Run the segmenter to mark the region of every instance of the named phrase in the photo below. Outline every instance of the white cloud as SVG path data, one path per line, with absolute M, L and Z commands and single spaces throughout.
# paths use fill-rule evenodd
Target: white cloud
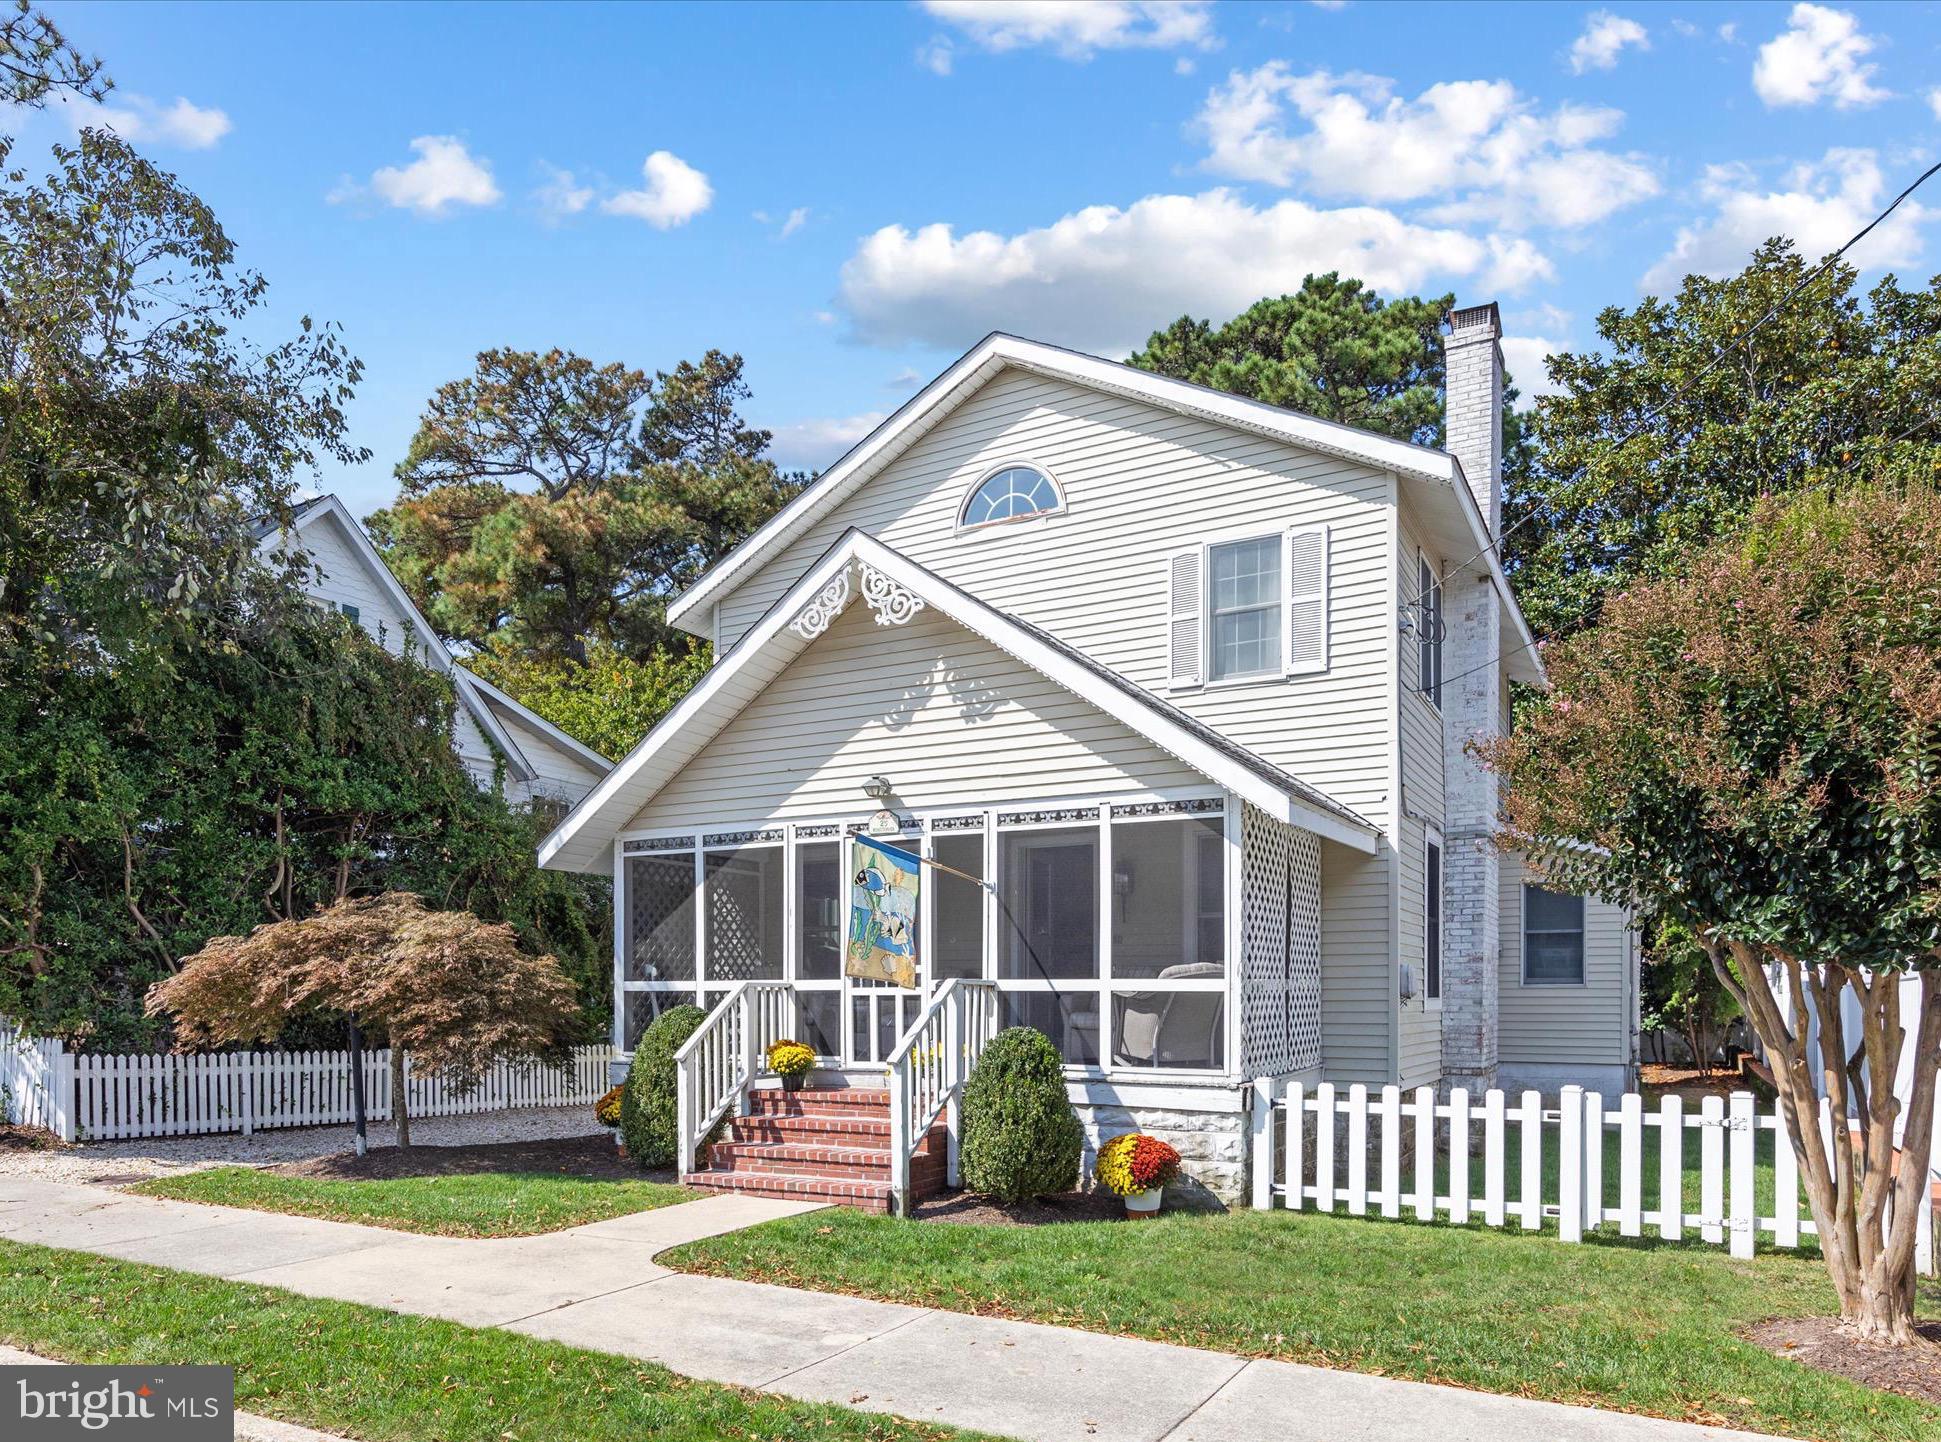
M 1211 8 L 1207 0 L 923 0 L 923 8 L 933 17 L 953 27 L 988 52 L 1000 53 L 1027 48 L 1045 47 L 1070 60 L 1087 60 L 1096 50 L 1135 48 L 1171 49 L 1186 46 L 1209 48 L 1215 43 L 1211 28 Z M 938 73 L 948 73 L 948 61 Z
M 1516 405 L 1518 410 L 1530 410 L 1539 397 L 1560 393 L 1562 388 L 1549 382 L 1544 362 L 1545 356 L 1569 350 L 1567 342 L 1550 336 L 1522 333 L 1504 335 L 1500 343 L 1504 356 L 1505 367 L 1519 393 Z
M 1750 170 L 1741 166 L 1713 166 L 1707 172 L 1701 193 L 1715 206 L 1712 216 L 1700 224 L 1681 228 L 1671 251 L 1647 272 L 1641 284 L 1660 293 L 1675 289 L 1687 272 L 1726 277 L 1744 268 L 1754 248 L 1775 234 L 1789 237 L 1805 257 L 1814 262 L 1841 246 L 1881 209 L 1889 197 L 1887 182 L 1872 149 L 1829 149 L 1819 162 L 1796 165 L 1776 188 L 1763 188 Z M 1912 266 L 1923 253 L 1922 228 L 1940 213 L 1911 199 L 1848 254 L 1848 260 L 1864 269 Z
M 1797 3 L 1789 14 L 1788 28 L 1759 49 L 1752 78 L 1756 92 L 1769 107 L 1815 104 L 1829 98 L 1838 109 L 1868 105 L 1889 97 L 1889 92 L 1871 84 L 1876 68 L 1862 59 L 1875 48 L 1876 40 L 1860 32 L 1858 20 L 1852 13 L 1809 3 Z
M 332 203 L 358 202 L 373 196 L 394 207 L 409 209 L 426 216 L 443 216 L 452 206 L 491 206 L 503 198 L 487 162 L 472 156 L 461 139 L 454 136 L 420 136 L 409 142 L 418 159 L 403 167 L 382 167 L 373 173 L 367 186 L 359 185 L 347 177 L 326 197 Z
M 1727 22 L 1717 26 L 1717 34 L 1722 43 L 1733 44 L 1737 42 L 1737 22 Z
M 593 201 L 596 192 L 592 186 L 579 183 L 573 172 L 543 163 L 540 168 L 547 174 L 547 180 L 532 193 L 544 217 L 552 221 L 583 212 Z
M 1645 27 L 1637 21 L 1599 9 L 1589 15 L 1583 32 L 1569 49 L 1572 72 L 1580 75 L 1591 69 L 1613 69 L 1626 46 L 1648 51 L 1650 44 Z
M 1509 289 L 1552 274 L 1549 261 L 1523 239 L 1479 238 L 1460 230 L 1427 227 L 1374 207 L 1319 209 L 1292 198 L 1258 208 L 1227 189 L 1195 195 L 1152 195 L 1123 208 L 1100 204 L 1066 215 L 1049 225 L 1008 235 L 982 230 L 958 235 L 950 225 L 887 226 L 864 238 L 841 271 L 840 302 L 857 338 L 878 345 L 921 344 L 956 350 L 992 329 L 1006 329 L 1104 354 L 1125 354 L 1184 311 L 1224 319 L 1265 295 L 1295 290 L 1308 273 L 1338 269 L 1386 292 L 1411 292 L 1430 281 L 1463 280 L 1476 290 Z
M 1941 86 L 1929 91 L 1927 97 L 1929 105 L 1937 120 L 1941 120 Z
M 1195 124 L 1210 144 L 1205 168 L 1236 178 L 1289 185 L 1300 179 L 1321 195 L 1384 203 L 1439 200 L 1439 219 L 1489 218 L 1509 227 L 1533 222 L 1561 227 L 1586 226 L 1658 191 L 1660 182 L 1642 157 L 1591 146 L 1615 133 L 1625 117 L 1614 109 L 1565 105 L 1543 114 L 1507 81 L 1466 80 L 1435 83 L 1411 101 L 1394 94 L 1391 80 L 1363 74 L 1294 73 L 1276 60 L 1249 72 L 1236 71 L 1209 95 Z M 1305 122 L 1305 128 L 1289 128 L 1289 117 Z
M 916 60 L 919 65 L 940 76 L 949 76 L 952 72 L 954 60 L 954 49 L 946 38 L 938 37 L 921 46 L 916 53 Z
M 770 449 L 775 461 L 786 468 L 822 469 L 840 457 L 884 420 L 888 412 L 872 411 L 845 417 L 815 418 L 775 427 Z
M 708 177 L 668 151 L 658 150 L 649 155 L 642 166 L 646 185 L 638 190 L 618 192 L 600 201 L 601 209 L 609 213 L 635 217 L 663 230 L 684 224 L 709 208 L 714 195 Z
M 786 239 L 801 229 L 807 222 L 811 213 L 809 207 L 798 207 L 791 210 L 783 221 L 779 231 L 780 238 Z
M 233 129 L 231 120 L 222 109 L 199 107 L 181 96 L 167 106 L 141 95 L 117 92 L 111 105 L 65 95 L 59 102 L 76 129 L 87 127 L 110 130 L 132 144 L 143 142 L 193 149 L 208 149 Z

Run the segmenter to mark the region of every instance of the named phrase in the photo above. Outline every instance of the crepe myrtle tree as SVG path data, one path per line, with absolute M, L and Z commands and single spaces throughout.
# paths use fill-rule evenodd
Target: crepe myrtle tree
M 1501 840 L 1525 850 L 1550 883 L 1622 898 L 1692 931 L 1772 1060 L 1782 1110 L 1845 1323 L 1866 1339 L 1913 1345 L 1917 1212 L 1924 1206 L 1941 1038 L 1941 571 L 1941 498 L 1929 490 L 1860 490 L 1761 503 L 1738 534 L 1690 556 L 1680 576 L 1636 586 L 1611 598 L 1600 621 L 1548 655 L 1552 689 L 1507 736 L 1481 748 L 1507 785 Z M 1895 1073 L 1911 1037 L 1912 1080 L 1905 1101 L 1895 1095 Z M 1816 1084 L 1844 1125 L 1818 1126 Z M 1906 974 L 1918 975 L 1918 1004 L 1904 1003 Z M 1896 1114 L 1905 1164 L 1894 1174 Z M 1813 1045 L 1804 1000 L 1821 1022 Z
M 488 924 L 465 911 L 433 911 L 412 893 L 390 892 L 371 897 L 341 900 L 304 919 L 262 925 L 245 937 L 219 936 L 184 961 L 179 973 L 150 987 L 145 1005 L 151 1015 L 173 1014 L 177 1048 L 274 1041 L 292 1015 L 308 1008 L 332 1011 L 383 1028 L 389 1038 L 394 1124 L 400 1149 L 410 1145 L 404 1081 L 407 1050 L 417 1070 L 438 1074 L 461 1093 L 475 1088 L 495 1061 L 507 1057 L 563 1066 L 578 1011 L 573 984 L 553 957 L 526 954 L 507 924 Z

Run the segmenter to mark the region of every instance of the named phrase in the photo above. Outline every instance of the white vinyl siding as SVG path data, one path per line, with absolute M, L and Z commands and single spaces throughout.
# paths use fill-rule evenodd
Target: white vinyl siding
M 1499 963 L 1501 1059 L 1507 1065 L 1627 1064 L 1633 1060 L 1636 1008 L 1636 945 L 1623 910 L 1593 897 L 1584 900 L 1585 981 L 1583 985 L 1523 985 L 1523 885 L 1530 879 L 1518 854 L 1506 853 L 1502 858 L 1500 881 L 1500 940 Z
M 1367 856 L 1324 842 L 1321 847 L 1322 1070 L 1327 1080 L 1343 1084 L 1360 1082 L 1376 1087 L 1395 1079 L 1391 1072 L 1390 1029 L 1396 1003 L 1395 914 L 1391 884 L 1392 860 L 1388 855 Z
M 1390 480 L 1380 472 L 1133 400 L 1012 369 L 1001 374 L 720 602 L 720 642 L 731 646 L 849 526 L 859 527 L 989 604 L 1051 633 L 1379 823 L 1392 803 L 1388 749 L 1370 740 L 1387 734 L 1394 626 L 1391 590 L 1384 575 L 1389 544 Z M 1212 536 L 1244 535 L 1256 525 L 1262 533 L 1329 528 L 1328 670 L 1290 681 L 1170 692 L 1179 663 L 1172 643 L 1169 557 Z M 994 466 L 1025 459 L 1058 479 L 1068 510 L 1029 524 L 960 531 L 957 512 L 968 489 Z
M 1206 780 L 1112 718 L 926 607 L 904 626 L 879 627 L 867 606 L 857 602 L 787 668 L 775 676 L 631 821 L 627 829 L 720 825 L 868 813 L 872 806 L 859 789 L 864 778 L 879 773 L 890 779 L 898 805 L 917 809 L 1071 796 L 1135 793 L 1206 786 Z

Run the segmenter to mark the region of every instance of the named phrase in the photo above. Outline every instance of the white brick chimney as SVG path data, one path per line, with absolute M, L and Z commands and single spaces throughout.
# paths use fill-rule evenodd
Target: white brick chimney
M 1443 704 L 1446 794 L 1442 1056 L 1445 1087 L 1487 1088 L 1496 1084 L 1499 1049 L 1499 858 L 1490 839 L 1497 819 L 1498 784 L 1467 750 L 1470 741 L 1497 736 L 1502 729 L 1501 600 L 1488 573 L 1487 559 L 1463 555 L 1445 558 L 1455 569 L 1444 577 L 1442 597 L 1445 628 Z M 1446 336 L 1446 447 L 1456 458 L 1493 540 L 1500 532 L 1503 372 L 1498 306 L 1489 303 L 1452 310 Z

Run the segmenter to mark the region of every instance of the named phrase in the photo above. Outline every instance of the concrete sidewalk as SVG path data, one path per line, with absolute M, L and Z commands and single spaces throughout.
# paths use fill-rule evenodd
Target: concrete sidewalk
M 585 1348 L 649 1360 L 690 1376 L 1043 1442 L 1386 1442 L 1419 1437 L 1444 1442 L 1752 1442 L 1750 1434 L 1193 1349 L 1135 1339 L 671 1272 L 653 1259 L 669 1247 L 813 1208 L 731 1193 L 537 1237 L 494 1240 L 441 1238 L 22 1179 L 0 1179 L 0 1238 L 89 1252 L 482 1326 L 497 1326 Z

